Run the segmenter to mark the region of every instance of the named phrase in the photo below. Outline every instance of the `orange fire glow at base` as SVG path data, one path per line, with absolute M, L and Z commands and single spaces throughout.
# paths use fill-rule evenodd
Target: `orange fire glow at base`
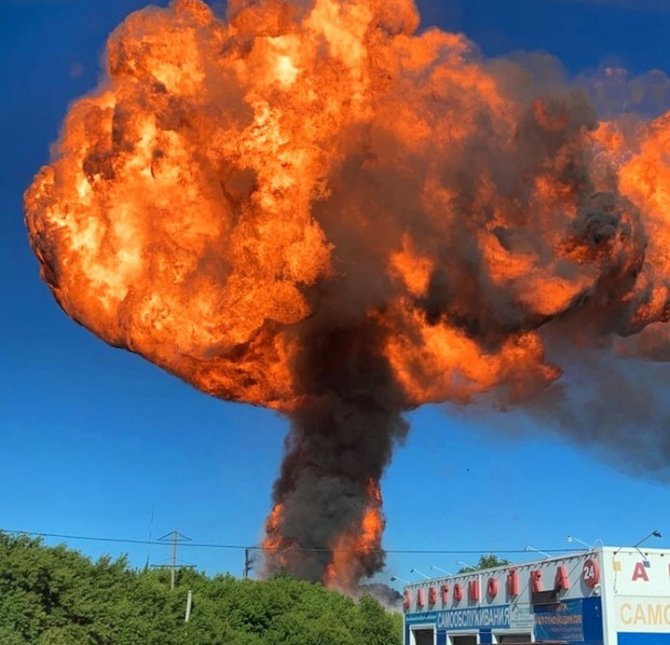
M 319 549 L 314 555 L 328 560 L 323 577 L 323 582 L 326 586 L 349 592 L 355 590 L 360 579 L 374 573 L 375 567 L 368 571 L 360 564 L 365 561 L 379 559 L 382 553 L 381 543 L 385 522 L 381 508 L 382 504 L 381 492 L 378 483 L 370 480 L 367 486 L 367 506 L 360 521 L 343 530 L 326 549 Z M 278 503 L 274 507 L 265 524 L 266 535 L 262 547 L 267 559 L 272 562 L 274 569 L 294 569 L 292 558 L 304 558 L 304 549 L 281 534 L 281 521 L 284 510 L 283 504 Z
M 270 571 L 285 566 L 297 575 L 347 589 L 384 566 L 380 546 L 384 524 L 378 485 L 395 444 L 408 430 L 401 413 L 429 401 L 468 403 L 493 393 L 505 404 L 523 402 L 542 393 L 570 367 L 546 359 L 546 336 L 553 331 L 563 343 L 608 345 L 613 338 L 633 336 L 625 351 L 652 357 L 668 345 L 670 254 L 670 115 L 641 126 L 634 141 L 616 120 L 600 124 L 581 91 L 567 86 L 538 60 L 527 67 L 507 60 L 484 61 L 465 37 L 433 29 L 418 33 L 419 17 L 412 0 L 230 0 L 225 21 L 199 0 L 175 0 L 168 9 L 149 8 L 131 15 L 110 37 L 107 47 L 107 76 L 98 89 L 71 106 L 52 164 L 41 169 L 25 196 L 26 221 L 43 276 L 63 310 L 106 342 L 136 352 L 212 396 L 274 408 L 290 416 L 292 427 L 264 543 Z
M 324 584 L 347 591 L 353 590 L 360 579 L 371 573 L 360 569 L 360 563 L 367 557 L 381 550 L 381 543 L 385 522 L 381 510 L 381 494 L 378 487 L 374 482 L 370 482 L 371 495 L 370 504 L 365 511 L 361 523 L 340 534 L 332 546 L 332 560 L 326 570 L 324 577 Z

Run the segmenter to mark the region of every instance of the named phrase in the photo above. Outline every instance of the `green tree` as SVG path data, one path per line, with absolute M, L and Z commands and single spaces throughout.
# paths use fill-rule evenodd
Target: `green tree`
M 389 614 L 378 601 L 370 596 L 366 595 L 360 599 L 358 617 L 356 624 L 357 643 L 368 645 L 385 645 L 389 643 L 402 642 L 402 617 L 400 613 Z
M 492 554 L 482 555 L 476 565 L 473 565 L 475 570 L 480 570 L 505 566 L 511 564 L 509 560 L 503 559 L 491 553 Z M 473 570 L 469 567 L 463 567 L 457 571 L 459 573 L 467 573 Z
M 13 537 L 0 533 L 0 645 L 213 645 L 389 645 L 401 643 L 402 616 L 388 612 L 373 598 L 364 595 L 358 602 L 322 586 L 292 579 L 286 575 L 264 581 L 238 580 L 228 575 L 210 577 L 196 571 L 184 570 L 178 573 L 175 590 L 170 590 L 169 573 L 163 570 L 132 570 L 124 557 L 116 560 L 104 556 L 95 562 L 64 546 L 46 547 L 40 541 L 25 537 Z M 186 598 L 191 589 L 194 602 L 190 622 L 184 623 Z

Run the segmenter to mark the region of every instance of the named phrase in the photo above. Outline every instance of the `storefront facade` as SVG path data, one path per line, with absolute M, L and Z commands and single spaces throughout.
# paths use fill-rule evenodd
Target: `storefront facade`
M 659 549 L 642 549 L 602 547 L 587 552 L 424 581 L 406 586 L 404 593 L 405 623 L 404 645 L 472 645 L 502 643 L 513 645 L 530 642 L 558 645 L 670 645 L 670 551 Z

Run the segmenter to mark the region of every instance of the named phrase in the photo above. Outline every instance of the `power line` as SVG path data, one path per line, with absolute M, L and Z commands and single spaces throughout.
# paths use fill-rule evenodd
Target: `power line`
M 24 535 L 32 537 L 55 538 L 67 540 L 74 540 L 143 545 L 153 545 L 166 546 L 165 541 L 149 540 L 95 536 L 87 536 L 68 534 L 0 529 L 0 533 L 16 535 Z M 301 547 L 297 545 L 288 548 L 276 547 L 263 547 L 259 545 L 184 542 L 181 546 L 185 547 L 198 548 L 226 549 L 233 550 L 282 551 L 294 548 L 307 552 L 350 553 L 356 551 L 352 549 L 336 549 L 325 547 Z M 422 554 L 451 555 L 488 553 L 497 554 L 528 554 L 526 549 L 496 549 L 488 547 L 483 549 L 371 549 L 367 552 L 383 552 L 389 554 Z M 572 548 L 542 549 L 549 553 L 560 553 L 583 552 L 584 549 Z

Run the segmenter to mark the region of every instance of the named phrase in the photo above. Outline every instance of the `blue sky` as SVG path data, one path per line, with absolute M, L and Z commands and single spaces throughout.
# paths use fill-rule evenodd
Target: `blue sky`
M 22 194 L 48 153 L 70 101 L 95 86 L 105 37 L 129 12 L 145 4 L 138 0 L 99 3 L 88 0 L 1 0 L 0 5 L 0 137 L 4 153 L 0 161 L 0 267 L 2 359 L 0 377 L 0 529 L 141 539 L 148 537 L 153 514 L 153 538 L 176 529 L 200 543 L 257 544 L 270 502 L 270 491 L 280 463 L 286 422 L 272 412 L 211 399 L 135 356 L 106 346 L 63 314 L 38 278 L 38 265 L 29 249 L 22 219 Z M 571 533 L 586 541 L 631 544 L 655 528 L 669 533 L 670 501 L 666 484 L 630 475 L 549 433 L 495 434 L 495 421 L 429 406 L 410 415 L 413 430 L 405 446 L 399 448 L 383 482 L 387 524 L 385 544 L 389 549 L 522 549 L 527 543 L 541 549 L 569 547 L 564 537 Z M 489 55 L 540 49 L 559 56 L 572 76 L 606 63 L 625 66 L 636 74 L 655 67 L 670 73 L 670 14 L 661 2 L 648 2 L 556 0 L 421 0 L 422 23 L 465 32 Z M 183 548 L 183 559 L 209 571 L 241 572 L 244 557 L 238 550 Z M 409 579 L 412 566 L 426 572 L 432 564 L 453 571 L 457 560 L 476 560 L 477 556 L 388 554 L 389 572 Z M 142 566 L 147 558 L 147 546 L 73 541 L 68 543 L 90 555 L 129 553 L 132 565 Z M 153 546 L 149 557 L 154 564 L 168 557 L 168 550 Z M 657 540 L 655 546 L 670 545 L 670 537 Z

